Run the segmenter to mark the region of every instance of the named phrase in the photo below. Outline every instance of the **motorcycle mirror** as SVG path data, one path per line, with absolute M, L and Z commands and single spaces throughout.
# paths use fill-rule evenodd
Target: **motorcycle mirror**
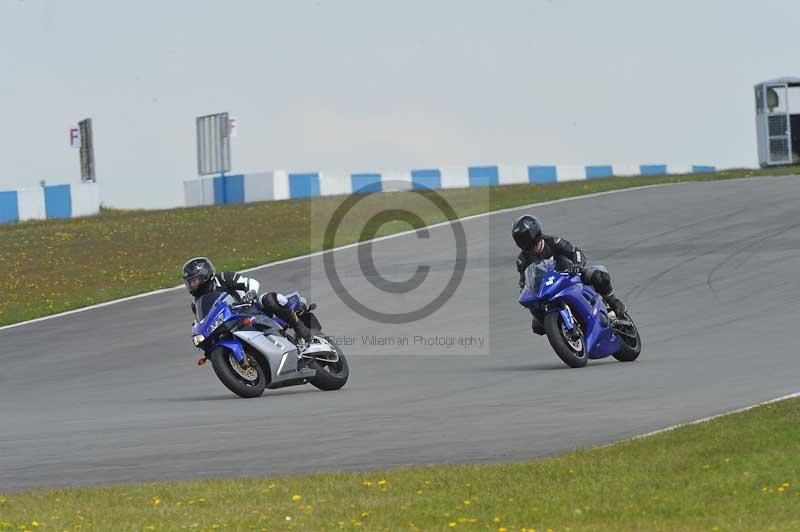
M 316 303 L 311 303 L 307 308 L 308 311 L 312 311 L 317 307 Z

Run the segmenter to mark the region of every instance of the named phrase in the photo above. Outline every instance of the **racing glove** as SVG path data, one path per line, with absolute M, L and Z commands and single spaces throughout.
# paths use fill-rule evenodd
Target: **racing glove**
M 248 304 L 252 304 L 256 302 L 258 299 L 258 295 L 256 291 L 254 290 L 250 290 L 243 296 L 242 301 Z
M 246 291 L 248 287 L 246 284 L 240 281 L 241 275 L 236 272 L 227 272 L 227 271 L 217 275 L 222 288 L 229 292 L 242 291 Z

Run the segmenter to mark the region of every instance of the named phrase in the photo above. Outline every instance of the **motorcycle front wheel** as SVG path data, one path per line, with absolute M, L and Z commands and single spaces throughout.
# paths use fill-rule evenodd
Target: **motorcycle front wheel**
M 545 316 L 544 325 L 545 332 L 552 348 L 563 362 L 571 368 L 576 368 L 583 367 L 587 364 L 588 358 L 583 334 L 579 326 L 576 325 L 572 331 L 568 330 L 564 322 L 560 312 L 551 312 Z
M 245 353 L 246 366 L 241 365 L 231 351 L 223 347 L 216 347 L 208 357 L 218 378 L 230 391 L 243 398 L 254 398 L 262 395 L 267 385 L 267 380 L 263 368 L 250 354 Z

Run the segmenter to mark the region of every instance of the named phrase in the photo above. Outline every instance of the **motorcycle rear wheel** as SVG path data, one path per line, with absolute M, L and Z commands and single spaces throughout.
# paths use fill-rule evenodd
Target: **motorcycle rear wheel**
M 630 325 L 618 325 L 616 324 L 612 327 L 615 333 L 620 339 L 620 347 L 617 353 L 613 355 L 616 360 L 623 362 L 631 362 L 637 359 L 641 352 L 641 340 L 638 329 L 629 315 L 626 312 L 621 319 L 630 323 Z
M 562 361 L 568 366 L 572 368 L 578 368 L 583 367 L 587 364 L 588 358 L 583 333 L 577 323 L 574 331 L 576 336 L 571 337 L 564 323 L 560 312 L 551 312 L 545 316 L 544 327 L 547 337 L 553 349 Z
M 349 367 L 345 356 L 332 337 L 326 337 L 338 354 L 338 361 L 334 363 L 330 363 L 319 360 L 313 360 L 308 363 L 308 367 L 316 370 L 315 376 L 308 380 L 310 384 L 323 391 L 333 391 L 338 390 L 346 384 L 349 378 Z

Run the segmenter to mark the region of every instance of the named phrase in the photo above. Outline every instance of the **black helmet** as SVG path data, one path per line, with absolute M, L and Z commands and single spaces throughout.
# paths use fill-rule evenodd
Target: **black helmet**
M 205 257 L 196 257 L 188 261 L 183 265 L 182 272 L 182 277 L 187 288 L 192 296 L 198 297 L 213 291 L 215 270 L 213 265 L 209 259 Z
M 515 242 L 520 249 L 529 249 L 535 246 L 541 238 L 543 231 L 541 223 L 536 217 L 529 215 L 523 215 L 514 222 L 512 229 L 512 235 Z

